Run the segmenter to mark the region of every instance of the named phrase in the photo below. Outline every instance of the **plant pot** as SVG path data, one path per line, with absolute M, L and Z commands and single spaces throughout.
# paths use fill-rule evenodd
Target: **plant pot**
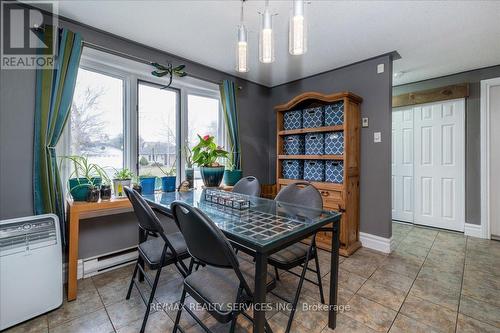
M 133 189 L 139 193 L 140 194 L 142 194 L 142 186 L 139 184 L 134 184 L 133 187 Z
M 166 176 L 161 178 L 162 184 L 162 191 L 165 192 L 174 192 L 176 188 L 176 176 Z
M 90 180 L 86 178 L 72 178 L 68 180 L 69 183 L 70 193 L 74 201 L 86 201 L 90 187 L 92 186 L 92 184 L 96 187 L 100 186 L 103 180 L 99 177 L 95 177 Z
M 131 179 L 123 179 L 125 180 L 119 179 L 113 179 L 113 182 L 114 196 L 118 198 L 125 197 L 126 195 L 124 189 L 125 186 L 130 186 L 131 182 Z
M 94 187 L 90 189 L 89 188 L 87 195 L 86 201 L 89 202 L 95 202 L 99 201 L 99 198 L 100 192 L 99 188 Z
M 234 186 L 242 177 L 242 170 L 225 170 L 224 172 L 224 176 L 223 180 L 225 185 L 230 186 Z
M 155 187 L 156 177 L 141 177 L 140 180 L 140 184 L 142 188 L 142 194 L 145 195 L 150 195 L 154 194 Z
M 194 186 L 194 169 L 192 168 L 186 168 L 185 171 L 185 177 L 186 179 L 189 183 L 189 188 L 193 188 Z
M 101 185 L 100 192 L 101 201 L 102 200 L 109 200 L 111 197 L 112 192 L 111 189 L 111 185 Z
M 225 167 L 224 166 L 220 166 L 218 167 L 200 167 L 200 173 L 203 180 L 205 186 L 208 187 L 219 187 L 224 175 L 224 171 Z

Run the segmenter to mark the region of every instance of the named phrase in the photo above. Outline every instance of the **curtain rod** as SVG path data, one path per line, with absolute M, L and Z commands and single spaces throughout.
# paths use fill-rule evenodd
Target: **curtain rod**
M 152 61 L 142 58 L 129 54 L 111 49 L 103 46 L 85 41 L 83 41 L 83 45 L 93 49 L 101 51 L 132 60 L 138 62 L 149 65 L 150 65 L 155 61 Z M 222 82 L 210 79 L 196 75 L 187 72 L 187 76 L 219 85 Z M 243 88 L 240 86 L 236 87 L 240 90 Z

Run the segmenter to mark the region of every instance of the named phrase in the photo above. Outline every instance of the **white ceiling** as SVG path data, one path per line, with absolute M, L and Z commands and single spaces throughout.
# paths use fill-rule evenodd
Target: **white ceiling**
M 402 76 L 394 80 L 395 85 L 449 74 L 482 67 L 500 64 L 500 1 L 341 1 L 313 0 L 306 7 L 306 13 L 309 24 L 309 43 L 307 55 L 291 56 L 288 52 L 288 21 L 291 9 L 291 1 L 270 1 L 272 12 L 279 14 L 273 19 L 276 39 L 276 61 L 272 64 L 261 64 L 258 60 L 258 33 L 260 21 L 258 12 L 263 9 L 264 1 L 256 0 L 247 1 L 245 5 L 245 15 L 250 34 L 250 72 L 243 75 L 234 71 L 236 30 L 239 20 L 240 1 L 236 0 L 216 1 L 108 1 L 59 1 L 59 14 L 112 33 L 183 57 L 220 70 L 269 86 L 276 85 L 332 69 L 392 51 L 398 51 L 402 58 L 394 63 L 394 72 L 404 72 Z

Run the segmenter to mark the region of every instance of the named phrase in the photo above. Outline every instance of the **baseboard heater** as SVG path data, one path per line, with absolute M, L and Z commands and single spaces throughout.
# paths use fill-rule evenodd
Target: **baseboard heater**
M 122 267 L 133 263 L 137 260 L 138 254 L 137 247 L 136 246 L 111 253 L 108 253 L 98 256 L 79 260 L 78 267 L 78 279 L 90 277 L 101 273 Z

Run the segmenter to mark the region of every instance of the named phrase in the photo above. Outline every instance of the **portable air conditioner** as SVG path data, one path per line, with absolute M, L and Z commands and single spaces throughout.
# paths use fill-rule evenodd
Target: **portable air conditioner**
M 63 291 L 62 272 L 62 255 L 61 238 L 58 219 L 56 215 L 48 214 L 23 218 L 19 218 L 0 221 L 0 330 L 2 330 L 56 308 L 62 304 Z

